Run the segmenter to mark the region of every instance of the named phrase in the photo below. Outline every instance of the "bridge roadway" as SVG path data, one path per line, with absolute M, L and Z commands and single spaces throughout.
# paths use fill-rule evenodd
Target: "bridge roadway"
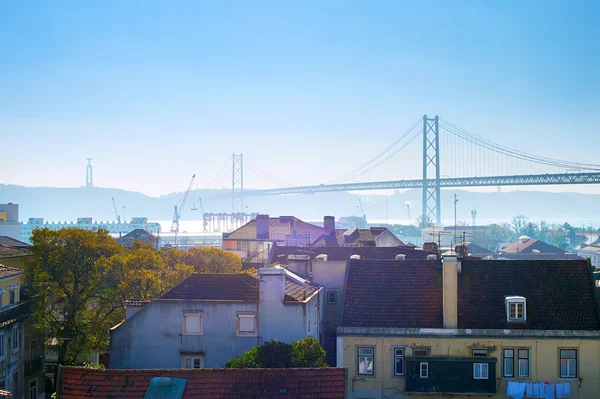
M 463 187 L 504 186 L 554 185 L 593 184 L 600 184 L 600 172 L 595 173 L 576 173 L 554 174 L 475 177 L 447 178 L 440 178 L 440 188 Z M 258 190 L 244 190 L 244 197 L 272 195 L 299 194 L 310 194 L 322 192 L 370 190 L 397 189 L 423 188 L 423 179 L 416 179 L 412 180 L 404 180 L 358 183 L 351 183 L 308 186 L 295 186 L 282 188 Z M 428 187 L 435 187 L 435 179 L 427 179 Z

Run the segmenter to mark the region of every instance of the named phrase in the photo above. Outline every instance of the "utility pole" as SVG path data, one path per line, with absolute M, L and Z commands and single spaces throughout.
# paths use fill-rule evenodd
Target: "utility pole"
M 471 211 L 472 221 L 472 235 L 471 242 L 474 242 L 475 240 L 475 232 L 476 220 L 477 212 L 475 209 Z
M 456 244 L 457 240 L 457 207 L 458 199 L 457 194 L 454 194 L 454 241 Z

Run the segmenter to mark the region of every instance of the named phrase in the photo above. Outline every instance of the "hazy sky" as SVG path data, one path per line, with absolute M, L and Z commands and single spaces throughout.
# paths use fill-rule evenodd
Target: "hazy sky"
M 539 155 L 599 164 L 600 68 L 600 2 L 596 1 L 347 1 L 104 1 L 0 1 L 0 137 L 3 150 L 0 182 L 32 186 L 79 186 L 85 183 L 85 158 L 93 157 L 95 185 L 139 191 L 153 195 L 185 189 L 193 172 L 201 189 L 210 183 L 234 152 L 243 152 L 250 162 L 277 179 L 296 184 L 320 184 L 344 174 L 384 149 L 424 114 L 436 114 L 480 136 Z M 245 187 L 271 187 L 270 183 L 247 169 Z M 389 166 L 399 179 L 407 177 L 402 167 Z M 216 186 L 230 187 L 231 177 L 227 174 Z M 600 192 L 598 187 L 581 190 Z

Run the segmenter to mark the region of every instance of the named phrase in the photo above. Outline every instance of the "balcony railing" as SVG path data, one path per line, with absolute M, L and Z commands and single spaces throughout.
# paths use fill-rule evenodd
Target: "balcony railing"
M 32 301 L 27 301 L 25 302 L 20 302 L 16 304 L 6 306 L 0 309 L 0 324 L 10 320 L 15 319 L 19 320 L 25 317 L 31 313 L 31 307 Z
M 44 364 L 44 360 L 42 356 L 39 356 L 39 357 L 28 360 L 25 361 L 25 375 L 29 376 L 30 375 L 34 374 L 42 370 Z

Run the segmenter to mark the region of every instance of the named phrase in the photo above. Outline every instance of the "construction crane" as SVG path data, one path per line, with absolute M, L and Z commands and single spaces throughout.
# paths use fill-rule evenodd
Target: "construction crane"
M 366 224 L 366 217 L 363 207 L 362 201 L 359 197 L 358 202 L 359 200 L 360 211 L 365 224 Z
M 121 219 L 119 213 L 118 213 L 114 197 L 113 196 L 112 201 L 116 218 L 118 223 L 121 223 Z
M 202 198 L 199 198 L 199 204 L 201 213 L 203 220 L 203 232 L 207 232 L 207 230 L 208 220 L 204 218 L 205 213 L 203 207 Z
M 177 243 L 177 235 L 179 232 L 179 223 L 181 216 L 183 210 L 193 183 L 195 179 L 195 173 L 192 177 L 188 187 L 184 194 L 182 199 L 179 204 L 174 206 L 174 211 L 172 224 L 170 232 L 175 233 L 175 246 Z

